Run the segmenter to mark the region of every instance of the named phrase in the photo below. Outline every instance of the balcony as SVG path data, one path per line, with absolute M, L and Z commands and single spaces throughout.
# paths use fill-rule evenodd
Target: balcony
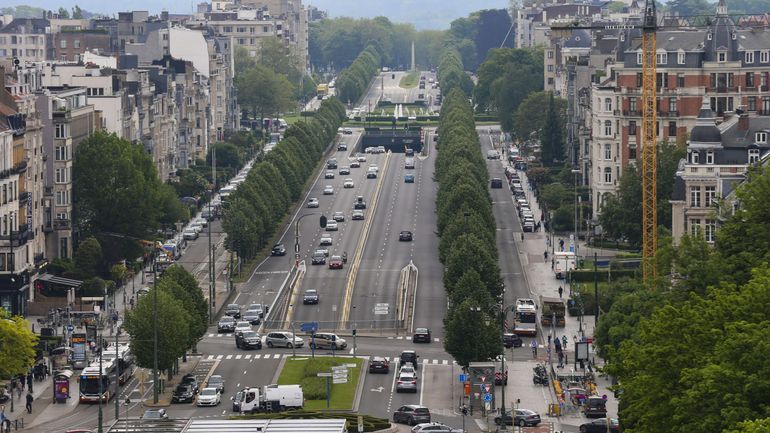
M 640 117 L 641 115 L 641 111 L 637 110 L 623 110 L 623 116 L 630 117 Z
M 14 248 L 22 246 L 26 244 L 28 240 L 34 239 L 34 234 L 29 228 L 27 224 L 24 224 L 19 226 L 19 231 L 15 231 L 8 235 L 4 235 L 0 236 L 0 240 L 10 241 L 10 246 Z
M 657 114 L 658 117 L 679 117 L 680 115 L 679 111 L 678 110 L 676 111 L 667 111 L 669 112 L 659 111 Z
M 58 218 L 53 220 L 53 229 L 56 230 L 66 230 L 71 229 L 70 220 L 68 219 L 58 219 Z
M 37 268 L 38 267 L 45 263 L 47 261 L 44 253 L 37 253 L 33 255 L 34 264 Z
M 19 193 L 19 197 L 20 205 L 23 205 L 27 203 L 32 197 L 32 196 L 31 192 L 25 192 L 27 191 Z
M 716 88 L 712 88 L 712 91 L 716 91 L 716 93 L 723 93 L 736 92 L 736 88 L 733 86 L 716 86 Z

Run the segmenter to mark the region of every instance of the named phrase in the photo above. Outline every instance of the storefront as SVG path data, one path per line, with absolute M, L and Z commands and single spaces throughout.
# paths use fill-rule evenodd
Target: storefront
M 8 311 L 13 315 L 27 316 L 27 302 L 29 298 L 29 273 L 25 271 L 18 274 L 0 274 L 0 307 Z

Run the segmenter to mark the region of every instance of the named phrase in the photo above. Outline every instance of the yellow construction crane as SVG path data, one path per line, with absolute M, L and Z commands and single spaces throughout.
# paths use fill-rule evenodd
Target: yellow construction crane
M 577 22 L 557 23 L 552 24 L 551 28 L 554 32 L 579 30 L 642 29 L 642 134 L 643 138 L 641 151 L 642 191 L 642 206 L 643 212 L 642 221 L 643 237 L 642 244 L 644 281 L 655 277 L 654 257 L 657 249 L 657 212 L 656 185 L 657 179 L 656 94 L 656 32 L 658 28 L 655 1 L 651 0 L 645 0 L 644 12 L 641 25 L 630 24 L 597 26 L 583 25 Z

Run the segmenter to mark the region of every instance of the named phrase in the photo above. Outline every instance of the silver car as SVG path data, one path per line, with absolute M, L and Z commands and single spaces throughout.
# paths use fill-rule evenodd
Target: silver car
M 304 346 L 304 340 L 301 338 L 296 336 L 290 332 L 280 331 L 276 332 L 269 332 L 265 338 L 266 345 L 271 348 L 274 347 L 285 347 L 287 348 L 300 347 Z
M 396 383 L 396 393 L 405 392 L 410 392 L 417 393 L 417 377 L 414 373 L 401 372 L 398 376 Z
M 332 350 L 345 349 L 347 346 L 346 340 L 331 333 L 316 333 L 311 344 L 314 348 L 319 349 L 328 349 Z

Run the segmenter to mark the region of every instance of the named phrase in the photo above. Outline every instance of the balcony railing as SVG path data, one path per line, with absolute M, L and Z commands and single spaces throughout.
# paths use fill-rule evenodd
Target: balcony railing
M 54 231 L 55 230 L 64 230 L 69 229 L 71 228 L 70 224 L 70 220 L 66 219 L 54 219 L 53 224 Z

